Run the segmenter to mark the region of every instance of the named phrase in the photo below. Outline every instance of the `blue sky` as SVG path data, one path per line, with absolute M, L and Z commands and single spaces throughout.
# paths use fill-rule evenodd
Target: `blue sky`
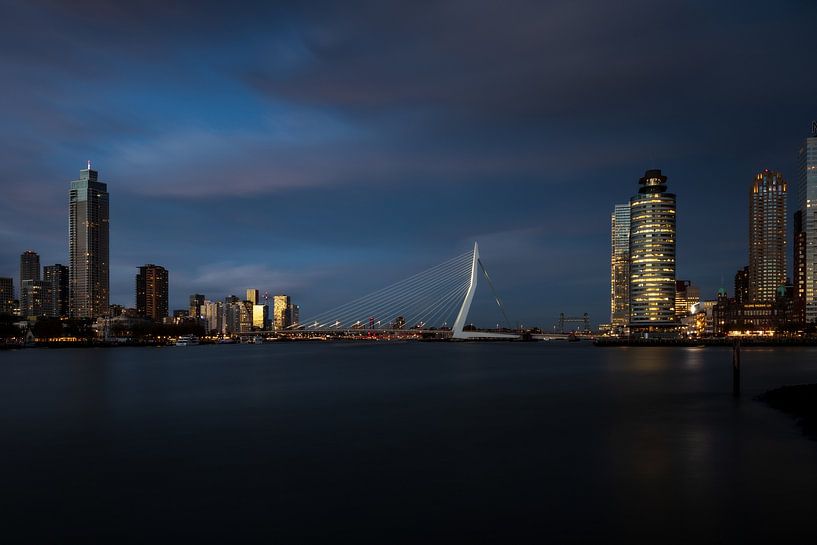
M 714 6 L 712 2 L 649 1 L 455 2 L 263 2 L 0 2 L 0 64 L 5 80 L 0 92 L 1 185 L 0 216 L 0 275 L 17 277 L 19 253 L 34 248 L 45 263 L 67 262 L 67 189 L 90 158 L 111 192 L 112 302 L 133 306 L 136 266 L 154 262 L 170 269 L 171 308 L 182 308 L 193 291 L 218 299 L 250 287 L 291 294 L 307 317 L 466 251 L 475 240 L 513 319 L 550 328 L 560 313 L 590 313 L 595 323 L 609 317 L 609 215 L 614 204 L 628 199 L 646 168 L 662 168 L 678 198 L 678 274 L 710 294 L 747 262 L 748 190 L 754 173 L 764 168 L 780 170 L 795 189 L 798 148 L 817 112 L 817 77 L 812 50 L 817 6 L 811 1 L 751 2 Z M 473 319 L 491 325 L 498 316 L 487 291 L 480 291 Z

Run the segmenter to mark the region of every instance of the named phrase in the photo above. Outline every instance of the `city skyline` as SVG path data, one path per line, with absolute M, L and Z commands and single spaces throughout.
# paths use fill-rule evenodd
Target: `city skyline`
M 561 313 L 589 313 L 594 323 L 609 321 L 609 209 L 645 169 L 661 168 L 679 199 L 677 278 L 690 279 L 707 299 L 747 261 L 746 181 L 764 168 L 780 172 L 794 187 L 798 180 L 798 152 L 816 114 L 812 99 L 817 77 L 801 68 L 809 59 L 809 26 L 817 8 L 803 4 L 766 5 L 756 2 L 724 17 L 726 8 L 655 7 L 636 1 L 613 7 L 600 2 L 581 8 L 560 3 L 530 15 L 531 27 L 480 2 L 455 13 L 436 7 L 410 17 L 399 9 L 386 18 L 375 8 L 336 11 L 282 4 L 274 9 L 275 29 L 259 29 L 248 15 L 206 4 L 188 29 L 179 32 L 186 8 L 174 13 L 156 4 L 70 11 L 58 6 L 23 6 L 4 21 L 14 60 L 0 59 L 14 83 L 6 89 L 4 168 L 0 276 L 14 276 L 21 251 L 33 247 L 46 263 L 65 263 L 65 184 L 87 158 L 99 166 L 111 192 L 111 302 L 132 305 L 133 268 L 149 261 L 163 264 L 172 273 L 170 308 L 186 308 L 189 294 L 241 295 L 249 285 L 289 294 L 312 314 L 389 284 L 481 241 L 482 254 L 514 319 L 547 326 Z M 567 41 L 583 61 L 564 63 L 550 40 Z M 490 324 L 495 313 L 489 296 L 483 304 L 475 300 L 474 319 Z M 148 27 L 162 50 L 133 47 Z M 787 86 L 753 86 L 758 73 L 772 73 Z M 19 32 L 34 22 L 47 30 L 44 41 Z M 582 20 L 582 36 L 568 35 L 564 22 Z M 776 29 L 774 43 L 758 43 L 755 35 Z M 70 39 L 78 25 L 89 31 L 85 43 Z M 464 44 L 460 52 L 444 47 L 447 35 Z M 48 51 L 63 50 L 66 61 L 56 66 Z M 494 36 L 490 51 L 480 44 L 486 31 Z M 709 236 L 710 219 L 719 223 L 717 237 Z M 650 36 L 661 38 L 657 47 L 643 47 Z M 466 11 L 473 31 L 459 24 Z M 721 45 L 716 56 L 701 44 Z M 656 93 L 650 81 L 666 83 Z M 46 90 L 61 89 L 65 100 Z
M 806 281 L 802 280 L 802 289 L 797 287 L 798 261 L 796 254 L 790 267 L 787 254 L 788 222 L 787 217 L 788 189 L 781 173 L 763 169 L 756 177 L 749 192 L 749 264 L 746 268 L 749 301 L 772 301 L 777 287 L 794 278 L 791 283 L 796 294 L 799 290 L 806 294 Z M 633 262 L 629 259 L 635 250 L 631 243 L 631 210 L 634 200 L 640 200 L 637 194 L 628 205 L 615 205 L 612 217 L 612 270 L 610 278 L 611 300 L 611 314 L 609 324 L 616 328 L 626 324 L 635 325 L 639 322 L 646 325 L 645 319 L 636 317 L 633 321 L 631 293 L 635 293 L 629 278 Z M 91 205 L 99 208 L 93 213 L 104 218 L 102 224 L 108 224 L 107 211 L 108 201 L 107 184 L 97 182 L 98 172 L 91 169 L 90 159 L 86 168 L 80 171 L 80 180 L 72 182 L 69 212 L 69 241 L 73 239 L 77 202 L 77 191 L 97 190 L 92 199 L 101 200 L 101 204 Z M 802 221 L 803 205 L 806 193 L 804 181 L 809 181 L 808 173 L 817 167 L 813 167 L 817 138 L 817 120 L 812 125 L 812 134 L 804 139 L 805 143 L 799 153 L 799 167 L 798 201 L 795 205 L 793 243 L 796 248 L 798 234 L 805 231 Z M 32 250 L 26 250 L 20 257 L 19 291 L 16 295 L 20 300 L 25 315 L 25 309 L 32 306 L 24 286 L 31 286 L 30 282 L 39 280 L 42 271 L 62 265 L 40 267 L 40 255 Z M 168 270 L 151 264 L 139 268 L 141 272 L 137 277 L 137 286 L 134 307 L 140 315 L 145 315 L 144 302 L 140 304 L 140 278 L 146 268 L 156 267 L 164 272 L 164 313 L 148 312 L 155 321 L 161 321 L 162 316 L 169 316 L 172 309 L 177 308 L 169 306 Z M 660 169 L 651 169 L 641 179 L 639 193 L 651 193 L 650 185 L 655 187 L 662 192 L 666 190 L 666 176 L 662 176 Z M 250 313 L 254 324 L 267 322 L 266 305 L 260 305 L 260 291 L 255 288 L 246 288 L 246 300 L 258 307 Z M 673 216 L 671 240 L 673 248 L 672 260 L 673 270 L 666 278 L 667 287 L 665 291 L 673 297 L 677 294 L 669 284 L 675 284 L 676 277 L 675 248 L 675 195 L 669 194 Z M 59 292 L 49 290 L 41 296 L 46 302 L 36 308 L 43 310 L 43 315 L 52 315 L 59 306 Z M 755 281 L 751 278 L 753 269 L 758 269 L 773 261 L 773 278 L 783 275 L 782 283 L 771 279 L 762 286 L 760 272 L 754 271 Z M 807 266 L 807 252 L 803 249 L 799 275 L 809 277 Z M 670 301 L 662 314 L 683 316 Z M 285 321 L 277 310 L 270 322 L 277 323 Z M 759 244 L 765 247 L 762 257 L 757 257 Z M 773 256 L 769 259 L 765 254 L 770 251 L 766 247 L 774 247 Z M 726 287 L 722 285 L 715 293 L 718 297 Z M 103 237 L 107 253 L 107 232 Z M 663 325 L 668 325 L 674 319 L 667 319 Z M 199 295 L 193 294 L 188 296 L 192 305 L 192 298 Z M 773 219 L 774 226 L 766 226 Z M 740 298 L 740 294 L 736 291 L 734 296 Z M 696 294 L 701 292 L 696 285 Z M 228 300 L 233 295 L 224 295 Z M 654 200 L 656 196 L 645 196 Z M 45 285 L 36 288 L 44 290 Z M 757 233 L 767 231 L 761 236 Z M 657 221 L 649 218 L 648 222 Z M 646 320 L 657 320 L 653 317 Z M 69 268 L 63 267 L 67 273 Z

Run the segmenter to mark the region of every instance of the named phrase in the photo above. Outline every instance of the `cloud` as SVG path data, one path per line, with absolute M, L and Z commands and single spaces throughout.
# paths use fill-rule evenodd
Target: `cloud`
M 206 1 L 64 2 L 56 1 L 10 2 L 0 23 L 0 67 L 5 77 L 0 92 L 0 184 L 6 198 L 0 205 L 0 270 L 16 271 L 19 252 L 34 245 L 44 255 L 65 255 L 66 184 L 90 158 L 112 186 L 112 262 L 124 264 L 114 275 L 123 298 L 132 298 L 132 268 L 150 260 L 168 266 L 180 292 L 209 290 L 216 294 L 269 279 L 287 286 L 305 274 L 321 274 L 321 262 L 343 281 L 303 286 L 313 309 L 366 291 L 367 286 L 421 266 L 478 237 L 494 274 L 530 314 L 552 315 L 572 301 L 591 301 L 593 315 L 604 314 L 610 206 L 627 199 L 645 168 L 663 167 L 679 200 L 679 269 L 710 280 L 704 265 L 725 254 L 741 266 L 745 245 L 745 191 L 754 170 L 768 166 L 796 179 L 796 149 L 814 113 L 817 72 L 807 70 L 816 3 L 747 1 L 736 7 L 707 2 L 629 0 L 525 1 L 456 0 L 440 2 L 247 2 L 237 5 Z M 722 221 L 717 242 L 709 237 L 712 221 Z M 216 260 L 221 268 L 209 276 L 206 263 Z

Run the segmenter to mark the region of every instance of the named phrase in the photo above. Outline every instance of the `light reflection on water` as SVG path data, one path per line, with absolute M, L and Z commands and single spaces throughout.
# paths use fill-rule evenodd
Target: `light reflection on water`
M 780 543 L 812 541 L 817 483 L 817 443 L 804 439 L 791 419 L 752 400 L 753 395 L 782 384 L 817 381 L 817 349 L 742 349 L 744 396 L 738 401 L 731 396 L 731 350 L 718 348 L 598 348 L 555 343 L 483 344 L 428 343 L 347 345 L 283 343 L 279 345 L 95 350 L 34 350 L 0 353 L 0 436 L 7 448 L 0 450 L 4 496 L 0 509 L 37 542 L 51 542 L 64 535 L 148 540 L 171 524 L 198 541 L 326 541 L 345 534 L 370 542 L 427 541 L 435 536 L 506 542 L 532 535 L 551 541 L 706 542 Z M 52 505 L 47 522 L 39 521 L 43 497 Z

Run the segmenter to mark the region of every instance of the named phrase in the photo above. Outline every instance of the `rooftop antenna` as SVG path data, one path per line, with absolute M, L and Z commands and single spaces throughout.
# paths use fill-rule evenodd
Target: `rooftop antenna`
M 814 120 L 812 123 L 812 135 L 813 137 L 817 137 L 817 120 Z
M 90 170 L 91 168 L 91 160 L 87 160 L 87 169 Z

